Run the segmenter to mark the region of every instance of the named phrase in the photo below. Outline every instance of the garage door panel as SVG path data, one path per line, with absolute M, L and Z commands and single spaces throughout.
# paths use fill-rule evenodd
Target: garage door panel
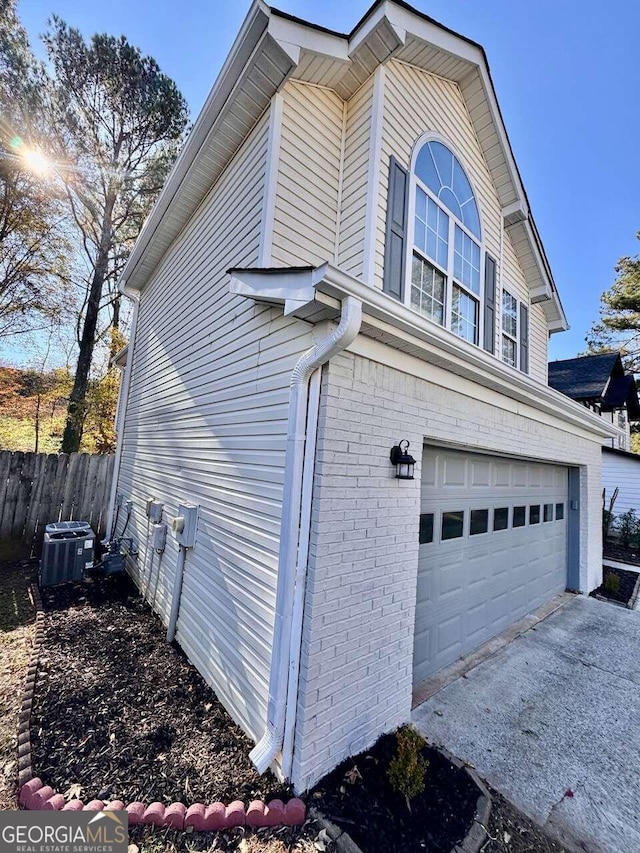
M 417 683 L 472 650 L 564 589 L 566 585 L 566 519 L 556 520 L 555 505 L 561 502 L 566 509 L 568 478 L 566 468 L 525 461 L 425 448 L 420 512 L 433 514 L 433 541 L 420 544 L 414 646 L 414 679 Z M 442 540 L 443 513 L 464 512 L 463 536 Z M 524 526 L 514 526 L 514 507 L 526 507 Z M 486 532 L 471 534 L 471 510 L 486 510 L 487 514 L 474 515 L 474 531 L 487 526 Z M 539 507 L 539 523 L 531 525 L 529 509 Z M 498 529 L 494 530 L 494 510 L 507 508 L 508 513 L 500 512 Z M 544 522 L 546 503 L 548 520 Z

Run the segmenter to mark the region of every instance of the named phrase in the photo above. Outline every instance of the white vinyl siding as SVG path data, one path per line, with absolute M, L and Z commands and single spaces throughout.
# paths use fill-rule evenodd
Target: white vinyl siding
M 160 557 L 148 548 L 145 499 L 152 497 L 165 503 L 165 521 L 175 515 L 179 500 L 201 505 L 196 548 L 187 553 L 177 640 L 234 717 L 251 736 L 260 737 L 264 726 L 273 624 L 290 374 L 297 358 L 311 344 L 308 327 L 270 307 L 258 307 L 252 302 L 229 293 L 228 267 L 257 264 L 265 180 L 268 120 L 265 114 L 169 252 L 141 296 L 118 491 L 133 502 L 134 512 L 126 534 L 133 536 L 140 552 L 129 568 L 149 602 L 166 624 L 170 606 L 177 552 L 174 536 L 168 535 L 166 552 Z
M 347 110 L 341 199 L 338 265 L 356 277 L 361 277 L 363 273 L 363 256 L 365 235 L 367 191 L 372 113 L 373 80 L 371 76 L 347 103 Z
M 272 261 L 275 266 L 291 266 L 321 263 L 334 260 L 339 195 L 339 183 L 343 122 L 343 100 L 331 91 L 307 84 L 289 82 L 283 90 L 283 113 L 273 233 Z
M 602 483 L 606 493 L 605 503 L 607 508 L 614 491 L 617 487 L 620 490 L 613 509 L 613 515 L 617 516 L 631 509 L 635 509 L 640 517 L 640 455 L 636 458 L 603 450 L 602 457 Z

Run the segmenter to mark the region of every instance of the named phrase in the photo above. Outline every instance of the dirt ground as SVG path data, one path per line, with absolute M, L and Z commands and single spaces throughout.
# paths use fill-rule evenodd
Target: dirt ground
M 34 564 L 26 561 L 15 563 L 0 563 L 0 810 L 15 809 L 16 782 L 17 772 L 16 739 L 17 716 L 21 701 L 23 683 L 30 656 L 34 627 L 34 610 L 27 586 L 34 573 Z
M 209 853 L 215 851 L 222 853 L 335 853 L 336 847 L 314 821 L 308 821 L 303 827 L 252 830 L 240 828 L 223 833 L 182 833 L 169 830 L 154 831 L 152 827 L 135 827 L 130 830 L 130 844 L 129 853 Z
M 35 615 L 28 588 L 29 582 L 35 575 L 35 561 L 0 562 L 0 810 L 16 809 L 16 724 L 23 682 L 30 655 Z M 335 847 L 314 821 L 308 821 L 304 827 L 252 830 L 240 828 L 223 833 L 180 833 L 169 830 L 156 830 L 152 827 L 135 827 L 130 830 L 130 853 L 241 853 L 334 853 Z M 482 853 L 564 853 L 564 849 L 550 839 L 535 825 L 496 792 L 492 792 L 493 808 Z

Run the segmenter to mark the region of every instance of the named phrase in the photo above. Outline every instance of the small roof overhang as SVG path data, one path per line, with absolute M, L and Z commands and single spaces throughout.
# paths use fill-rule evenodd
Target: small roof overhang
M 548 413 L 600 437 L 618 437 L 619 429 L 561 393 L 498 360 L 493 356 L 434 323 L 427 320 L 403 304 L 330 263 L 318 267 L 272 268 L 231 268 L 230 292 L 261 302 L 283 307 L 284 313 L 314 324 L 339 320 L 342 300 L 349 295 L 362 303 L 363 316 L 361 335 L 380 341 L 396 349 L 449 371 L 518 401 Z
M 267 6 L 262 0 L 254 0 L 238 35 L 199 116 L 132 251 L 121 277 L 120 288 L 141 289 L 269 104 L 274 94 L 290 78 L 333 88 L 344 100 L 350 97 L 380 64 L 393 57 L 456 82 L 462 91 L 502 206 L 505 225 L 510 231 L 521 263 L 531 285 L 534 302 L 542 303 L 552 331 L 567 329 L 568 325 L 533 218 L 501 114 L 484 49 L 479 44 L 452 31 L 400 0 L 377 0 L 348 35 L 320 27 Z
M 114 366 L 122 369 L 126 367 L 129 349 L 129 345 L 127 344 L 112 357 L 110 361 L 110 366 Z

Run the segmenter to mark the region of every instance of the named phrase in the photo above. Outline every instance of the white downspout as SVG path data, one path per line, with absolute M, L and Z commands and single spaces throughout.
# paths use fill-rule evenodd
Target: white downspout
M 285 778 L 291 778 L 292 768 L 300 662 L 302 633 L 311 519 L 313 482 L 321 383 L 321 367 L 310 377 L 307 428 L 307 438 L 305 447 L 302 486 L 302 499 L 299 542 L 296 569 L 295 594 L 292 618 L 291 645 L 289 655 L 289 669 L 284 736 L 282 751 L 282 773 Z
M 251 752 L 250 757 L 259 773 L 266 772 L 282 748 L 286 713 L 290 650 L 300 643 L 300 637 L 294 638 L 292 632 L 293 614 L 296 596 L 300 594 L 301 584 L 295 584 L 299 539 L 304 453 L 305 445 L 309 380 L 316 370 L 353 342 L 359 332 L 362 318 L 362 302 L 348 295 L 343 301 L 339 325 L 333 332 L 301 356 L 294 368 L 291 379 L 280 543 L 279 549 L 275 615 L 266 726 L 265 733 Z
M 114 466 L 105 529 L 105 538 L 111 538 L 113 518 L 124 438 L 124 433 L 129 392 L 132 370 L 140 297 L 139 293 L 127 289 L 127 287 L 120 288 L 123 295 L 131 301 L 133 306 L 133 311 L 126 365 L 124 371 L 119 399 L 119 404 L 116 420 L 117 438 Z

